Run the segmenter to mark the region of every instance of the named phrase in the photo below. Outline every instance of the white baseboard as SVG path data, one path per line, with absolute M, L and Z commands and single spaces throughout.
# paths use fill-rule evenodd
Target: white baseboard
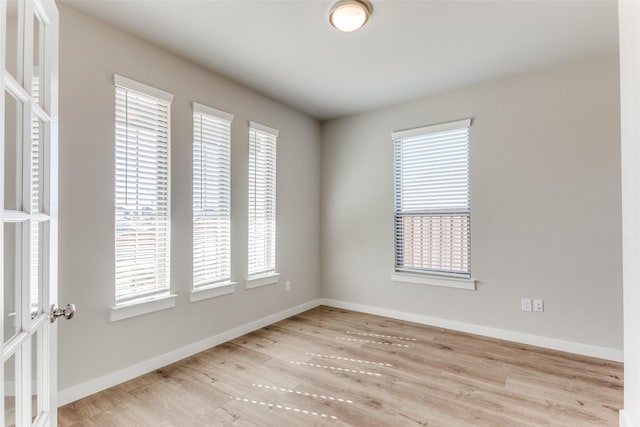
M 231 340 L 246 334 L 316 307 L 321 304 L 321 300 L 313 300 L 306 303 L 285 310 L 197 342 L 153 358 L 143 362 L 66 389 L 58 391 L 58 406 L 64 405 L 142 375 Z
M 16 384 L 15 381 L 11 380 L 5 380 L 4 383 L 4 392 L 5 396 L 11 397 L 15 397 Z M 31 384 L 31 390 L 36 390 L 38 385 L 36 381 L 32 381 Z
M 402 320 L 432 326 L 438 327 L 495 338 L 556 350 L 620 362 L 623 362 L 623 350 L 568 341 L 551 338 L 484 326 L 423 315 L 370 306 L 330 299 L 320 299 L 321 304 L 337 308 L 345 309 Z
M 620 410 L 619 413 L 619 427 L 637 427 L 639 424 L 634 425 L 628 417 L 626 412 L 624 410 Z

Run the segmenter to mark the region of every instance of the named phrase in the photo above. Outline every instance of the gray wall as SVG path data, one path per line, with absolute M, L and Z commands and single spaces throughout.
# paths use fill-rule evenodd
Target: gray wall
M 639 331 L 640 319 L 640 265 L 638 261 L 640 257 L 640 182 L 640 22 L 640 3 L 635 1 L 619 1 L 621 110 L 622 178 L 622 195 L 624 270 L 624 410 L 620 418 L 620 427 L 640 426 L 640 336 Z
M 61 4 L 60 57 L 60 302 L 74 302 L 79 309 L 75 320 L 59 324 L 59 389 L 65 389 L 113 372 L 319 297 L 320 126 L 317 121 L 193 65 L 123 32 L 87 17 Z M 172 254 L 171 287 L 179 295 L 174 309 L 111 323 L 107 319 L 114 300 L 114 72 L 173 93 L 171 142 L 172 150 Z M 232 275 L 239 283 L 234 294 L 189 304 L 188 295 L 191 284 L 191 184 L 192 100 L 235 114 L 232 131 Z M 247 191 L 248 123 L 250 119 L 281 130 L 278 142 L 278 208 L 277 253 L 281 284 L 244 291 L 247 259 Z M 284 280 L 292 280 L 292 292 L 284 291 Z
M 327 122 L 323 126 L 322 203 L 322 279 L 324 296 L 332 299 L 592 345 L 622 350 L 622 297 L 619 82 L 617 53 L 443 94 L 389 108 Z M 471 291 L 391 282 L 390 275 L 393 269 L 393 176 L 391 131 L 472 117 L 471 136 L 472 275 L 478 282 L 477 291 Z M 544 298 L 545 313 L 527 313 L 520 311 L 520 297 Z

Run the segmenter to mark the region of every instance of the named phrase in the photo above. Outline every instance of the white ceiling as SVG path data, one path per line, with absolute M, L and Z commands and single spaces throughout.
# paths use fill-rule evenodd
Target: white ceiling
M 618 45 L 616 0 L 595 1 L 591 0 L 547 1 L 371 0 L 373 12 L 369 22 L 363 29 L 353 33 L 341 33 L 328 24 L 328 12 L 335 0 L 61 0 L 78 10 L 112 24 L 224 76 L 320 119 L 334 118 L 404 101 L 437 92 L 564 62 L 616 50 Z

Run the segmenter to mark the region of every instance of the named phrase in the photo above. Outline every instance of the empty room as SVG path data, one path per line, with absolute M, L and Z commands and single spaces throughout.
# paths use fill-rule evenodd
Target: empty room
M 0 426 L 640 426 L 640 155 L 640 2 L 609 0 L 0 0 L 2 183 L 3 364 Z

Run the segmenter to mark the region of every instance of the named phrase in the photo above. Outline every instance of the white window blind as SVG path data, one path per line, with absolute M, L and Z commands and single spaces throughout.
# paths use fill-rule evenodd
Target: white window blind
M 170 287 L 170 195 L 169 180 L 170 158 L 170 105 L 173 95 L 137 82 L 115 75 L 116 92 L 115 167 L 115 248 L 116 282 L 115 291 L 116 305 L 137 300 L 168 295 Z
M 248 274 L 250 278 L 270 275 L 276 273 L 276 143 L 279 131 L 275 130 L 254 122 L 250 122 L 249 171 L 249 201 L 248 260 Z
M 32 213 L 40 212 L 40 190 L 41 184 L 40 180 L 41 166 L 41 140 L 40 121 L 36 115 L 32 113 L 31 126 L 31 210 Z M 30 286 L 31 308 L 32 312 L 37 312 L 39 299 L 40 271 L 40 223 L 36 221 L 31 221 L 31 249 L 30 262 L 31 266 L 30 281 Z M 40 86 L 39 77 L 33 75 L 31 88 L 32 104 L 38 104 L 40 96 Z
M 396 271 L 437 273 L 469 278 L 471 269 L 470 250 L 469 142 L 469 132 L 470 120 L 449 123 L 393 133 L 394 145 L 395 245 Z
M 230 137 L 233 115 L 194 103 L 193 132 L 193 288 L 196 289 L 231 282 L 230 185 Z

